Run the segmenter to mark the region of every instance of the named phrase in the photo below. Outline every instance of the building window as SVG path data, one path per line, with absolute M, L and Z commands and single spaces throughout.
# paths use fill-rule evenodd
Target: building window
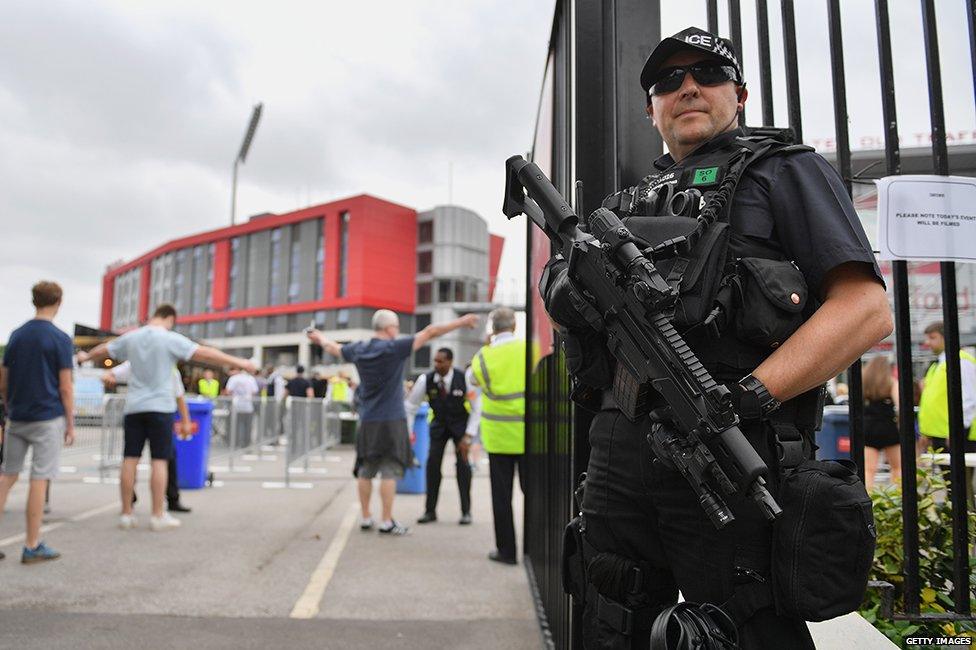
M 320 310 L 313 313 L 314 325 L 315 327 L 320 330 L 325 328 L 326 317 L 326 313 L 324 310 Z
M 340 214 L 340 242 L 338 266 L 339 276 L 338 296 L 342 297 L 346 296 L 348 287 L 348 273 L 347 275 L 349 225 L 350 217 L 349 212 L 345 211 Z
M 433 240 L 433 221 L 425 221 L 418 223 L 418 243 L 422 244 L 425 243 L 431 243 Z
M 451 302 L 451 289 L 452 281 L 448 280 L 441 280 L 437 282 L 438 290 L 438 303 L 446 303 Z
M 293 314 L 288 314 L 285 320 L 285 332 L 297 332 L 305 326 L 305 324 L 300 325 L 299 320 L 299 314 Z
M 347 329 L 349 326 L 350 314 L 349 309 L 339 309 L 337 312 L 337 322 L 336 329 Z
M 316 261 L 314 285 L 314 295 L 316 300 L 320 300 L 323 298 L 324 266 L 325 261 L 324 220 L 319 218 L 316 222 L 317 233 L 316 248 Z
M 417 266 L 418 274 L 430 274 L 432 271 L 432 251 L 424 251 L 418 253 L 417 260 Z
M 419 332 L 431 324 L 431 314 L 415 314 L 415 332 Z
M 214 271 L 215 244 L 211 243 L 208 247 L 207 256 L 206 285 L 206 295 L 204 308 L 206 312 L 213 312 L 213 297 Z
M 178 313 L 187 313 L 187 306 L 188 293 L 186 289 L 187 253 L 187 249 L 182 249 L 176 252 L 175 259 L 175 273 L 173 303 Z
M 225 336 L 234 336 L 236 332 L 236 327 L 237 321 L 233 319 L 228 319 L 225 324 Z
M 232 310 L 237 308 L 236 296 L 240 273 L 241 245 L 241 237 L 236 237 L 231 240 L 231 258 L 229 274 L 228 294 L 228 308 Z
M 459 280 L 454 283 L 454 302 L 467 302 L 466 290 L 465 292 L 466 286 L 465 282 Z
M 291 240 L 289 266 L 288 301 L 290 303 L 298 302 L 300 291 L 301 248 L 300 250 L 299 230 L 300 224 L 293 224 L 291 227 Z
M 189 307 L 189 313 L 199 313 L 204 311 L 202 300 L 206 297 L 204 293 L 205 289 L 197 279 L 200 274 L 199 272 L 203 267 L 204 261 L 203 256 L 204 250 L 203 246 L 196 246 L 193 250 L 193 267 L 190 275 L 191 287 L 191 303 Z
M 274 228 L 271 233 L 270 264 L 269 305 L 275 305 L 280 304 L 282 298 L 280 288 L 281 268 L 281 228 Z M 245 322 L 245 331 L 248 326 Z
M 425 368 L 430 366 L 431 362 L 431 348 L 429 345 L 418 349 L 414 355 L 414 367 L 419 368 Z
M 420 305 L 427 305 L 432 303 L 432 284 L 428 281 L 423 283 L 418 283 L 417 288 L 417 303 Z

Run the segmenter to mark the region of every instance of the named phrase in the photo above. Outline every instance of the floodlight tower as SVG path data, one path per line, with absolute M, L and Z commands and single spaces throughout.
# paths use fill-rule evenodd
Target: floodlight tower
M 232 184 L 231 217 L 231 225 L 235 225 L 236 215 L 236 199 L 238 170 L 239 164 L 244 163 L 259 122 L 263 106 L 262 102 L 254 106 L 248 127 L 238 154 L 233 163 Z

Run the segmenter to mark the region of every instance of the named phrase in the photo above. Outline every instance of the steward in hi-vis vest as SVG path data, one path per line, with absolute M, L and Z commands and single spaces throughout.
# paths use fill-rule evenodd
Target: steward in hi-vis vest
M 920 433 L 929 438 L 939 441 L 948 439 L 949 427 L 947 366 L 945 358 L 945 345 L 943 323 L 935 322 L 925 328 L 926 345 L 939 357 L 929 368 L 926 374 L 919 404 L 918 419 Z M 967 452 L 976 452 L 976 358 L 964 351 L 960 351 L 960 374 L 963 411 L 963 425 L 968 428 Z M 942 442 L 933 445 L 942 447 Z
M 502 307 L 491 312 L 490 319 L 494 336 L 490 344 L 483 347 L 473 359 L 471 369 L 474 380 L 481 389 L 480 408 L 480 426 L 482 442 L 489 456 L 496 549 L 488 555 L 491 560 L 509 564 L 516 564 L 515 532 L 512 509 L 513 478 L 517 466 L 520 486 L 524 490 L 524 475 L 521 461 L 525 446 L 525 399 L 526 341 L 514 338 L 515 315 L 513 310 Z
M 198 394 L 209 399 L 214 399 L 220 394 L 220 386 L 219 381 L 215 378 L 213 370 L 204 370 L 204 376 L 198 382 Z

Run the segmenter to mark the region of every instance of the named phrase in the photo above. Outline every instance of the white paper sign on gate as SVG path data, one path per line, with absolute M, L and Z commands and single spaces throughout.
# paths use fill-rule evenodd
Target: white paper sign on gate
M 952 176 L 917 175 L 888 176 L 878 180 L 878 239 L 880 260 L 950 261 L 976 262 L 976 178 Z

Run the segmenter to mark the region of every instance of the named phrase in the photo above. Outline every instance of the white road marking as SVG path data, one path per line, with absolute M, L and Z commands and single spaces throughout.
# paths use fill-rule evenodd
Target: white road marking
M 39 529 L 42 534 L 59 528 L 69 523 L 77 523 L 112 510 L 120 508 L 118 501 L 113 502 L 81 513 L 70 518 L 65 521 L 44 525 Z M 26 534 L 22 533 L 4 539 L 0 539 L 0 548 L 25 541 Z
M 291 482 L 287 483 L 283 482 L 268 481 L 262 483 L 262 488 L 269 489 L 282 489 L 286 488 L 309 489 L 314 487 L 312 483 L 306 482 Z
M 358 504 L 352 503 L 336 534 L 322 558 L 312 574 L 304 592 L 293 607 L 290 617 L 302 619 L 314 618 L 319 612 L 319 606 L 325 590 L 334 574 L 337 565 L 357 518 Z

